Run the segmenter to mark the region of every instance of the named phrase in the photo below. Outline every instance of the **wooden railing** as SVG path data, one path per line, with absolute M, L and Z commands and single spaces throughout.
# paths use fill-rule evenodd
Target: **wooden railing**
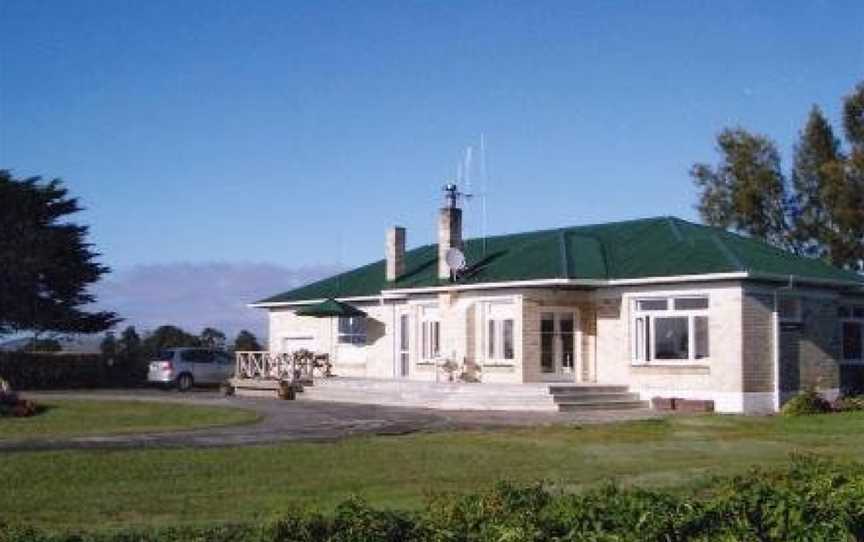
M 289 381 L 289 382 L 310 380 L 315 376 L 329 376 L 329 362 L 326 355 L 322 356 L 304 350 L 293 352 L 245 351 L 235 352 L 235 359 L 236 363 L 235 374 L 236 378 L 245 379 Z M 326 364 L 326 373 L 322 371 L 322 358 Z

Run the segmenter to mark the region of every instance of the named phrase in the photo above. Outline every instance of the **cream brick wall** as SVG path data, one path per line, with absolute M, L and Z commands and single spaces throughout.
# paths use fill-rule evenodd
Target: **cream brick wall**
M 658 285 L 600 290 L 595 296 L 597 307 L 597 382 L 627 385 L 647 399 L 655 395 L 708 399 L 714 400 L 719 411 L 742 411 L 745 407 L 742 373 L 742 289 L 738 283 L 693 283 L 686 285 L 672 286 Z M 656 360 L 642 365 L 632 363 L 632 337 L 631 314 L 634 301 L 639 296 L 709 295 L 709 323 L 710 359 L 690 362 L 661 362 Z

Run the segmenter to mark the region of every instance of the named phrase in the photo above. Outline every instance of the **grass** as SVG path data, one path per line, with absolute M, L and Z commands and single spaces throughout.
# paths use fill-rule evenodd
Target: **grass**
M 252 422 L 259 418 L 255 412 L 234 408 L 188 405 L 135 401 L 50 400 L 39 403 L 45 410 L 36 416 L 25 418 L 0 417 L 0 441 L 12 439 L 32 439 L 91 435 L 122 434 L 167 431 Z
M 858 458 L 864 443 L 864 412 L 792 418 L 773 417 L 695 416 L 586 427 L 547 427 L 513 430 L 438 433 L 391 437 L 357 437 L 329 443 L 296 443 L 273 446 L 209 449 L 39 452 L 3 454 L 0 475 L 5 490 L 0 493 L 0 509 L 7 520 L 18 519 L 51 528 L 104 528 L 132 524 L 156 525 L 266 519 L 296 504 L 327 510 L 353 493 L 361 495 L 376 505 L 409 508 L 418 506 L 429 491 L 475 491 L 503 478 L 523 482 L 543 479 L 568 490 L 577 490 L 610 478 L 622 483 L 682 490 L 699 489 L 711 476 L 740 473 L 751 466 L 786 462 L 795 450 L 844 459 Z

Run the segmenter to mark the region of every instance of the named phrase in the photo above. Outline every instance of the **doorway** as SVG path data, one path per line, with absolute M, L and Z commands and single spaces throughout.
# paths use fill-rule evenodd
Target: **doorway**
M 401 314 L 399 317 L 399 329 L 398 334 L 399 340 L 397 356 L 397 367 L 396 373 L 399 378 L 406 378 L 409 376 L 411 355 L 410 357 L 410 318 L 409 314 Z
M 541 374 L 544 380 L 555 381 L 577 381 L 579 332 L 578 327 L 578 311 L 573 309 L 542 310 L 540 317 L 540 364 Z

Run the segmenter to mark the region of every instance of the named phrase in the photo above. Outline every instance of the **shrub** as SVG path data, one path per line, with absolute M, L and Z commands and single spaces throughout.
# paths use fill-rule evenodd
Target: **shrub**
M 417 513 L 376 509 L 356 497 L 341 504 L 332 517 L 293 509 L 277 521 L 261 526 L 251 524 L 110 531 L 102 533 L 46 533 L 30 527 L 0 526 L 0 542 L 350 542 L 511 542 L 557 540 L 563 542 L 654 542 L 809 541 L 818 542 L 864 540 L 864 465 L 798 457 L 788 466 L 769 470 L 757 468 L 742 476 L 715 480 L 704 498 L 637 489 L 623 489 L 611 483 L 577 495 L 557 492 L 542 484 L 522 486 L 502 482 L 489 490 L 469 495 L 440 494 L 431 498 L 425 508 Z
M 796 416 L 816 414 L 831 412 L 831 404 L 815 391 L 811 389 L 801 393 L 786 403 L 781 410 L 781 414 L 788 416 Z
M 850 396 L 843 396 L 839 398 L 834 402 L 833 407 L 834 410 L 839 412 L 858 411 L 864 410 L 864 396 L 860 395 L 852 395 Z

